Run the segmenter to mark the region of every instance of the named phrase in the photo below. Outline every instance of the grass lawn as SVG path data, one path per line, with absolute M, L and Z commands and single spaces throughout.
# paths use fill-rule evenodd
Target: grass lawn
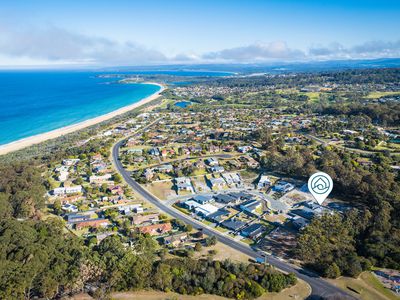
M 171 205 L 176 209 L 188 215 L 189 215 L 191 214 L 189 210 L 185 208 L 181 207 L 176 204 Z
M 224 228 L 219 226 L 220 227 L 215 227 L 216 230 L 220 232 L 224 232 L 223 233 L 228 231 L 228 230 Z
M 174 191 L 173 189 L 173 185 L 172 181 L 164 181 L 162 182 L 157 182 L 151 183 L 146 185 L 146 189 L 148 189 L 150 193 L 151 193 L 160 199 L 163 200 L 167 199 L 168 196 L 172 195 L 176 195 L 175 189 Z
M 400 95 L 400 92 L 386 92 L 374 91 L 376 92 L 372 92 L 368 94 L 365 98 L 370 99 L 376 99 L 380 98 L 384 96 L 396 95 Z
M 355 297 L 367 300 L 391 300 L 400 299 L 393 293 L 384 287 L 374 275 L 370 272 L 363 272 L 357 279 L 353 278 L 345 277 L 341 277 L 337 279 L 333 280 L 328 280 L 332 283 L 345 290 Z M 359 291 L 360 295 L 350 290 L 349 288 Z
M 320 98 L 320 93 L 318 92 L 304 92 L 306 93 L 301 93 L 299 94 L 306 95 L 308 97 L 310 102 L 319 102 Z
M 201 258 L 205 258 L 209 257 L 209 251 L 215 249 L 216 253 L 213 257 L 214 260 L 217 260 L 222 261 L 226 259 L 230 259 L 234 261 L 242 262 L 247 263 L 250 261 L 250 257 L 238 251 L 219 242 L 216 245 L 208 247 L 202 247 L 202 250 L 199 252 L 195 252 L 194 254 L 194 258 L 196 259 Z
M 372 273 L 368 272 L 365 272 L 360 275 L 361 279 L 365 282 L 371 287 L 378 291 L 390 299 L 400 299 L 394 295 L 394 293 L 389 290 L 382 285 L 382 284 Z
M 207 174 L 207 173 L 206 169 L 197 169 L 193 172 L 193 176 L 198 176 Z
M 245 243 L 249 245 L 255 244 L 254 243 L 254 241 L 250 239 L 246 238 L 244 238 L 240 241 Z
M 207 220 L 202 220 L 201 222 L 208 226 L 212 225 L 213 223 Z
M 261 219 L 260 223 L 265 226 L 266 226 L 267 230 L 266 229 L 266 233 L 270 233 L 274 228 L 275 230 L 275 226 L 266 220 L 265 219 Z
M 250 179 L 256 179 L 259 175 L 259 173 L 255 171 L 249 170 L 239 171 L 241 177 L 245 180 Z

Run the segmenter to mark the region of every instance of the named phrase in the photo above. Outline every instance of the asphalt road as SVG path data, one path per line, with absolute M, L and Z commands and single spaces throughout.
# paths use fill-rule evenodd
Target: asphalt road
M 218 241 L 249 256 L 253 258 L 260 257 L 258 253 L 250 247 L 227 236 L 217 231 L 212 229 L 200 222 L 195 220 L 179 211 L 167 206 L 146 190 L 143 187 L 130 177 L 129 172 L 126 171 L 119 160 L 119 149 L 123 142 L 124 141 L 120 141 L 112 148 L 112 157 L 117 170 L 129 185 L 147 201 L 157 207 L 162 211 L 174 218 L 179 219 L 186 223 L 191 225 L 195 228 L 201 228 L 204 233 L 208 235 L 213 235 L 217 237 Z M 340 289 L 329 283 L 312 272 L 292 265 L 284 261 L 273 256 L 268 256 L 267 261 L 268 263 L 285 272 L 292 272 L 299 278 L 305 281 L 311 286 L 312 290 L 311 296 L 307 299 L 320 299 L 332 296 L 336 296 L 335 299 L 356 299 Z

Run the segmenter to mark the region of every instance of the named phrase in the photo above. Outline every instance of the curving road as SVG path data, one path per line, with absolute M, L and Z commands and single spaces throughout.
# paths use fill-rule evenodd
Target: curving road
M 134 180 L 130 177 L 129 172 L 124 169 L 119 159 L 119 149 L 124 142 L 120 141 L 115 144 L 112 150 L 112 159 L 117 170 L 128 184 L 147 201 L 157 207 L 162 211 L 171 216 L 193 226 L 195 228 L 202 228 L 203 232 L 208 235 L 213 235 L 217 237 L 218 241 L 249 256 L 253 258 L 260 257 L 258 253 L 250 247 L 227 236 L 195 220 L 179 211 L 172 208 L 166 205 L 150 193 Z M 329 283 L 321 278 L 313 272 L 299 268 L 273 256 L 269 256 L 267 260 L 268 263 L 285 272 L 292 272 L 299 278 L 307 282 L 312 287 L 312 293 L 308 299 L 322 299 L 331 296 L 336 296 L 336 299 L 356 299 L 344 291 Z

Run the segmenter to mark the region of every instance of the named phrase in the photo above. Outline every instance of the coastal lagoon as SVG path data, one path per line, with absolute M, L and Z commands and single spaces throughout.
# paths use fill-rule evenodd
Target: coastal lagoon
M 193 104 L 191 103 L 193 102 L 187 101 L 179 101 L 181 102 L 177 102 L 176 101 L 175 106 L 182 108 L 185 108 Z

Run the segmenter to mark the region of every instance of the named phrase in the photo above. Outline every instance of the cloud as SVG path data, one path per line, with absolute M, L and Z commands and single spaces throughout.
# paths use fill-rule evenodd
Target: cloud
M 106 38 L 98 37 L 93 37 L 68 31 L 57 27 L 12 29 L 3 26 L 0 27 L 0 54 L 18 58 L 23 57 L 41 60 L 47 60 L 51 62 L 61 62 L 100 64 L 117 64 L 158 63 L 163 62 L 167 59 L 165 55 L 158 51 L 132 42 L 120 43 Z
M 202 56 L 203 59 L 208 60 L 236 61 L 243 62 L 267 61 L 272 60 L 294 60 L 301 59 L 305 58 L 305 54 L 301 51 L 296 49 L 292 49 L 288 47 L 286 43 L 281 41 L 271 42 L 272 43 L 262 44 L 258 43 L 242 47 L 237 47 L 214 52 L 207 53 Z
M 346 47 L 338 43 L 334 43 L 326 47 L 311 47 L 308 52 L 308 56 L 313 59 L 352 59 L 375 58 L 389 58 L 400 57 L 400 40 L 392 42 L 384 41 L 371 41 L 350 47 Z
M 400 41 L 371 41 L 350 47 L 346 47 L 339 43 L 334 43 L 327 45 L 314 45 L 306 50 L 302 50 L 289 47 L 284 41 L 277 41 L 266 43 L 256 43 L 244 46 L 240 46 L 207 53 L 181 53 L 171 56 L 167 56 L 162 52 L 131 41 L 121 42 L 102 37 L 90 36 L 84 34 L 73 32 L 53 26 L 41 27 L 24 27 L 8 26 L 0 23 L 0 65 L 20 65 L 27 64 L 32 65 L 36 64 L 45 65 L 111 65 L 115 66 L 130 65 L 185 63 L 214 63 L 233 62 L 242 63 L 284 61 L 299 61 L 345 59 L 384 58 L 400 57 Z

